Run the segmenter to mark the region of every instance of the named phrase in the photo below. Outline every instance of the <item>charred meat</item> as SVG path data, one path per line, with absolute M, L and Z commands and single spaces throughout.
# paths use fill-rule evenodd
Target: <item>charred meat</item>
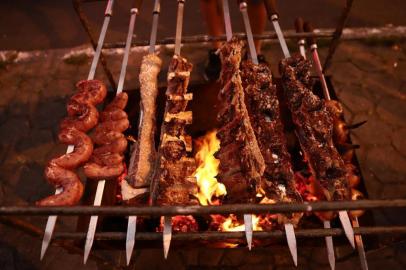
M 219 99 L 220 109 L 217 117 L 219 126 L 217 136 L 220 141 L 220 150 L 216 153 L 216 157 L 220 160 L 220 165 L 218 179 L 226 186 L 228 194 L 226 200 L 229 203 L 239 203 L 254 202 L 257 190 L 260 186 L 261 178 L 265 169 L 265 163 L 258 145 L 245 103 L 240 73 L 240 67 L 242 43 L 235 38 L 222 46 L 220 50 L 220 55 L 222 63 L 222 68 L 220 78 L 222 87 L 218 96 Z

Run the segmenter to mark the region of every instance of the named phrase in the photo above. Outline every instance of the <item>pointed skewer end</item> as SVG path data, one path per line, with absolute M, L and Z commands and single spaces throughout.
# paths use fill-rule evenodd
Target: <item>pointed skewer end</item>
M 164 258 L 167 259 L 169 251 L 171 241 L 172 233 L 172 219 L 171 217 L 165 216 L 164 219 L 163 239 Z
M 297 247 L 296 238 L 293 225 L 288 223 L 286 224 L 285 225 L 286 238 L 287 240 L 289 249 L 292 256 L 293 261 L 295 266 L 297 266 L 297 260 L 298 262 L 297 255 Z
M 248 249 L 251 250 L 252 246 L 253 227 L 252 219 L 252 215 L 250 214 L 244 214 L 244 219 L 245 231 L 247 243 Z
M 355 245 L 354 234 L 353 228 L 347 212 L 345 211 L 339 211 L 339 218 L 343 227 L 345 234 L 349 241 L 354 250 L 355 249 Z

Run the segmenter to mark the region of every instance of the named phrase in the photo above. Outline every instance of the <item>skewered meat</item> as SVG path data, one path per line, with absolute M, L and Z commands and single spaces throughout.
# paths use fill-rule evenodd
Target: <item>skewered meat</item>
M 150 184 L 150 178 L 152 174 L 153 166 L 156 155 L 154 136 L 155 132 L 156 99 L 158 92 L 157 77 L 163 61 L 155 54 L 149 54 L 143 57 L 139 78 L 141 87 L 140 89 L 141 97 L 140 108 L 141 106 L 142 116 L 138 133 L 138 142 L 135 143 L 135 147 L 132 154 L 131 161 L 127 178 L 132 186 L 137 187 L 144 187 Z
M 240 67 L 242 43 L 236 39 L 233 39 L 221 47 L 220 54 L 222 65 L 220 80 L 222 84 L 222 88 L 218 96 L 220 103 L 220 110 L 217 116 L 220 128 L 218 129 L 217 136 L 220 141 L 220 150 L 216 153 L 216 157 L 220 160 L 220 165 L 218 179 L 226 186 L 228 194 L 226 200 L 230 203 L 241 203 L 252 202 L 255 198 L 256 192 L 260 185 L 260 181 L 265 169 L 265 163 L 252 127 L 246 106 L 244 100 L 244 92 L 242 87 L 240 73 L 239 69 Z
M 333 124 L 334 128 L 333 133 L 333 140 L 345 164 L 346 176 L 348 180 L 349 185 L 351 188 L 351 200 L 359 200 L 364 198 L 362 193 L 354 188 L 358 186 L 360 182 L 360 176 L 357 167 L 353 164 L 354 148 L 349 147 L 347 146 L 351 146 L 350 142 L 349 133 L 349 128 L 344 120 L 343 108 L 339 102 L 334 100 L 325 101 L 327 108 L 331 113 L 333 117 Z M 351 215 L 358 217 L 363 215 L 364 211 L 350 211 Z M 358 127 L 366 122 L 361 122 L 352 126 Z
M 309 73 L 310 63 L 301 56 L 298 55 L 282 60 L 280 67 L 288 106 L 291 112 L 297 135 L 303 152 L 313 175 L 317 179 L 316 188 L 317 196 L 323 197 L 327 200 L 350 200 L 350 195 L 349 185 L 346 176 L 346 172 L 345 165 L 333 142 L 333 117 L 331 113 L 327 108 L 325 102 L 312 93 L 309 87 Z
M 100 121 L 95 130 L 93 139 L 95 144 L 98 145 L 94 150 L 89 162 L 84 165 L 84 173 L 88 178 L 96 180 L 103 180 L 113 179 L 122 174 L 124 170 L 123 159 L 123 154 L 127 147 L 127 140 L 123 134 L 123 132 L 129 127 L 129 123 L 127 115 L 124 111 L 125 106 L 127 105 L 128 95 L 124 92 L 118 94 L 112 102 L 108 104 L 101 114 Z
M 61 129 L 58 138 L 61 143 L 74 145 L 74 151 L 51 160 L 45 170 L 45 176 L 49 183 L 53 185 L 57 188 L 61 186 L 63 190 L 61 193 L 47 197 L 37 202 L 37 205 L 46 206 L 52 206 L 73 205 L 78 203 L 82 196 L 83 192 L 83 185 L 78 176 L 73 170 L 88 161 L 93 151 L 93 144 L 91 140 L 85 133 L 94 127 L 97 123 L 99 115 L 95 106 L 103 101 L 107 92 L 105 85 L 101 82 L 96 80 L 90 80 L 86 81 L 81 81 L 76 85 L 78 92 L 70 98 L 67 107 L 68 116 L 61 123 Z
M 270 69 L 264 64 L 256 65 L 249 61 L 242 62 L 241 73 L 242 83 L 245 94 L 245 100 L 251 123 L 253 129 L 266 166 L 264 174 L 262 177 L 261 186 L 265 193 L 266 198 L 276 202 L 301 202 L 302 198 L 295 186 L 295 178 L 291 164 L 291 158 L 286 146 L 286 140 L 280 116 L 279 102 L 276 93 L 276 86 L 272 84 L 272 77 Z M 279 215 L 279 220 L 284 223 L 289 222 L 294 224 L 298 223 L 302 215 L 300 213 L 289 216 L 285 215 Z
M 170 63 L 168 75 L 168 87 L 166 93 L 167 98 L 164 119 L 161 129 L 161 135 L 159 151 L 154 170 L 153 180 L 151 184 L 151 201 L 159 205 L 184 205 L 197 204 L 197 199 L 192 195 L 197 193 L 197 186 L 196 179 L 192 176 L 196 168 L 196 163 L 194 158 L 189 157 L 188 152 L 191 152 L 191 139 L 185 132 L 185 125 L 192 123 L 192 113 L 185 110 L 188 102 L 191 98 L 187 91 L 192 64 L 188 62 L 185 58 L 175 55 Z

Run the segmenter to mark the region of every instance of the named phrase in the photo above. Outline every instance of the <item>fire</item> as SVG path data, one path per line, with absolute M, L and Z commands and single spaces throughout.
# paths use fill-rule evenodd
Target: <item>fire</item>
M 216 130 L 207 133 L 206 135 L 195 140 L 195 145 L 198 150 L 195 156 L 196 161 L 199 165 L 194 174 L 196 178 L 199 189 L 197 194 L 195 194 L 201 205 L 213 205 L 221 203 L 218 198 L 227 194 L 226 188 L 223 184 L 218 182 L 216 178 L 220 162 L 214 155 L 220 148 L 220 142 L 216 136 Z M 245 231 L 244 221 L 239 220 L 235 215 L 231 214 L 227 217 L 219 215 L 212 215 L 212 223 L 211 225 L 212 229 L 220 231 Z M 261 224 L 265 223 L 268 224 L 269 222 L 265 220 L 262 216 L 252 215 L 253 227 L 253 231 L 262 231 Z M 258 197 L 264 197 L 264 195 L 259 193 Z M 266 197 L 261 200 L 265 201 Z
M 244 223 L 239 221 L 235 215 L 231 214 L 230 215 L 221 225 L 219 229 L 222 231 L 245 231 L 245 227 Z M 253 231 L 262 231 L 262 229 L 260 225 L 259 224 L 260 218 L 256 215 L 252 215 Z
M 220 161 L 214 157 L 214 155 L 220 147 L 220 142 L 216 136 L 216 131 L 210 131 L 204 137 L 199 138 L 195 141 L 198 151 L 195 156 L 196 161 L 199 165 L 194 174 L 197 180 L 197 183 L 199 188 L 199 192 L 195 195 L 198 199 L 201 205 L 210 205 L 214 204 L 213 199 L 227 194 L 225 186 L 217 181 L 216 177 L 218 173 L 218 169 Z

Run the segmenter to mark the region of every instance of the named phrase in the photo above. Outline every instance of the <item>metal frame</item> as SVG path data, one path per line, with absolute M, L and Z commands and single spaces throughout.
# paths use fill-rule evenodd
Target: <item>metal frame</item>
M 284 37 L 287 39 L 296 39 L 309 37 L 309 36 L 321 38 L 332 38 L 330 45 L 329 51 L 324 64 L 324 71 L 329 67 L 343 32 L 344 27 L 349 15 L 352 6 L 353 0 L 347 0 L 337 24 L 336 28 L 334 31 L 330 29 L 316 32 L 314 33 L 296 33 L 293 31 L 288 31 L 284 32 Z M 72 0 L 74 8 L 85 30 L 94 49 L 96 48 L 97 42 L 96 44 L 97 37 L 90 25 L 89 20 L 82 7 L 82 5 L 90 2 L 95 2 L 108 1 L 106 0 Z M 216 37 L 205 35 L 195 35 L 193 36 L 187 36 L 182 38 L 182 43 L 200 43 L 221 40 L 226 40 L 226 36 Z M 117 84 L 113 77 L 103 54 L 103 52 L 100 57 L 101 63 L 104 71 L 113 89 L 115 89 Z M 175 43 L 175 37 L 167 37 L 156 41 L 156 45 L 171 44 Z M 103 49 L 121 48 L 125 48 L 125 43 L 121 42 L 115 42 L 117 43 L 104 44 Z M 270 31 L 270 33 L 258 36 L 254 36 L 255 39 L 267 39 L 276 40 L 277 38 L 276 33 Z M 139 46 L 145 46 L 149 45 L 149 40 L 144 40 L 140 41 L 132 42 L 132 47 Z M 234 35 L 243 39 L 247 37 L 244 33 L 236 33 Z
M 296 203 L 292 204 L 268 204 L 205 206 L 180 206 L 146 207 L 110 206 L 38 207 L 32 206 L 25 207 L 7 206 L 0 207 L 0 222 L 23 231 L 33 236 L 42 237 L 42 229 L 13 216 L 31 215 L 36 216 L 63 215 L 87 216 L 92 215 L 129 216 L 133 215 L 142 216 L 206 215 L 213 214 L 231 214 L 282 213 L 325 211 L 396 208 L 406 208 L 406 200 L 364 200 L 360 201 Z M 322 30 L 315 33 L 296 33 L 292 31 L 285 31 L 284 36 L 289 39 L 305 38 L 310 36 L 322 38 L 332 38 L 328 54 L 324 65 L 324 69 L 329 67 L 343 32 L 344 26 L 352 6 L 353 0 L 347 0 L 337 26 L 335 30 Z M 220 241 L 230 239 L 238 239 L 242 240 L 246 237 L 244 232 L 206 232 L 197 232 L 174 233 L 173 240 L 186 241 L 205 240 Z M 82 249 L 69 242 L 60 240 L 83 240 L 87 237 L 85 232 L 55 232 L 53 243 L 74 253 L 82 253 Z M 73 0 L 73 5 L 94 49 L 97 47 L 96 36 L 82 7 L 83 3 L 106 0 Z M 355 234 L 361 235 L 384 234 L 406 234 L 406 225 L 404 226 L 378 227 L 366 227 L 354 228 Z M 307 238 L 344 235 L 344 230 L 339 228 L 330 229 L 296 229 L 296 236 L 300 238 Z M 226 37 L 213 37 L 205 35 L 182 37 L 182 43 L 200 43 L 226 39 Z M 126 240 L 126 232 L 100 232 L 95 235 L 95 240 Z M 258 239 L 281 238 L 285 237 L 285 232 L 278 230 L 272 231 L 254 232 L 253 237 Z M 150 232 L 136 232 L 135 240 L 158 241 L 162 239 L 162 233 Z M 116 89 L 116 84 L 102 51 L 100 58 L 105 73 L 112 87 Z M 277 39 L 277 35 L 273 32 L 254 37 L 258 39 Z M 104 44 L 103 49 L 124 48 L 124 43 Z M 157 44 L 175 44 L 175 38 L 169 37 L 157 41 Z M 114 263 L 108 261 L 103 257 L 91 254 L 93 259 L 114 266 Z M 150 41 L 137 41 L 132 43 L 132 46 L 147 46 Z M 235 34 L 241 38 L 245 38 L 245 34 Z
M 120 216 L 124 217 L 132 215 L 143 216 L 164 216 L 187 215 L 203 216 L 213 214 L 240 214 L 279 213 L 308 212 L 345 210 L 364 210 L 398 208 L 406 208 L 406 198 L 397 200 L 369 200 L 334 202 L 319 202 L 263 204 L 255 204 L 251 205 L 243 204 L 212 206 L 165 206 L 159 207 L 155 206 L 147 207 L 117 206 L 102 206 L 98 207 L 90 206 L 57 207 L 15 206 L 6 206 L 0 207 L 0 222 L 26 232 L 34 236 L 42 235 L 42 229 L 11 216 L 46 216 L 50 215 L 81 216 L 97 215 Z M 174 233 L 173 240 L 183 241 L 206 240 L 216 241 L 235 239 L 244 240 L 245 232 L 206 232 L 196 232 Z M 406 234 L 406 226 L 399 226 L 361 227 L 353 229 L 356 235 Z M 296 229 L 296 236 L 300 238 L 307 238 L 344 235 L 344 230 L 340 228 L 330 229 Z M 55 232 L 54 240 L 82 240 L 86 238 L 86 232 Z M 125 240 L 126 232 L 100 232 L 95 234 L 95 240 Z M 279 230 L 256 232 L 253 235 L 255 239 L 284 238 L 286 232 Z M 162 239 L 162 233 L 150 232 L 136 232 L 135 240 L 158 241 Z M 61 244 L 64 248 L 76 250 L 75 246 Z

